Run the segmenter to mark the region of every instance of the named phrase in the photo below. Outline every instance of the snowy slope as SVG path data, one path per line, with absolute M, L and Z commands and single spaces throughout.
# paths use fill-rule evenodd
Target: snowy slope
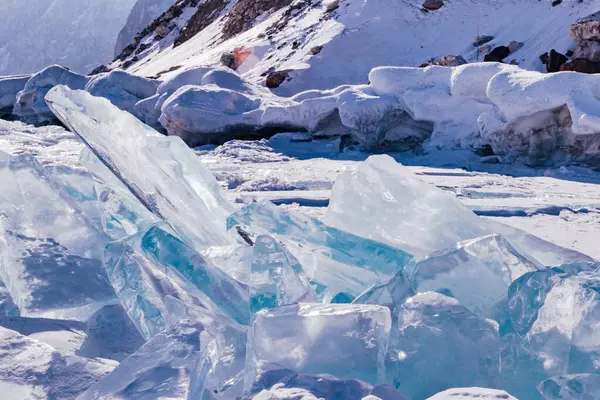
M 115 55 L 117 55 L 128 45 L 132 42 L 137 33 L 141 31 L 156 18 L 174 4 L 174 0 L 137 0 L 130 13 L 124 26 L 119 33 L 115 48 Z
M 133 59 L 113 64 L 130 66 L 131 70 L 147 76 L 159 74 L 170 69 L 219 64 L 221 54 L 242 47 L 253 52 L 238 71 L 244 73 L 250 80 L 264 84 L 264 73 L 270 70 L 291 70 L 291 79 L 277 91 L 281 94 L 290 94 L 313 88 L 323 89 L 345 84 L 366 83 L 366 77 L 371 68 L 383 65 L 417 66 L 432 59 L 448 55 L 461 55 L 469 62 L 484 58 L 471 43 L 478 35 L 492 35 L 496 38 L 488 44 L 493 46 L 507 45 L 512 41 L 524 42 L 524 46 L 505 61 L 515 59 L 523 68 L 537 70 L 544 68 L 538 57 L 553 48 L 562 53 L 574 48 L 575 43 L 569 35 L 569 26 L 579 18 L 598 10 L 598 2 L 594 0 L 566 0 L 554 8 L 549 0 L 509 0 L 500 2 L 495 0 L 449 0 L 437 11 L 423 12 L 420 0 L 387 1 L 383 0 L 352 1 L 341 0 L 337 8 L 330 5 L 333 1 L 297 1 L 275 12 L 267 4 L 258 18 L 245 23 L 244 28 L 250 28 L 229 39 L 226 34 L 231 16 L 243 1 L 226 3 L 225 7 L 204 21 L 210 25 L 183 44 L 173 47 L 172 43 L 195 9 L 191 8 L 169 24 L 170 33 L 163 39 L 155 41 L 153 33 L 142 39 L 143 49 L 138 48 Z M 313 55 L 311 50 L 317 46 L 324 46 L 320 53 Z
M 28 0 L 24 2 L 20 0 L 1 0 L 0 5 L 0 76 L 16 73 L 32 73 L 54 63 L 60 64 L 82 73 L 87 73 L 96 66 L 111 59 L 117 34 L 124 24 L 135 0 Z

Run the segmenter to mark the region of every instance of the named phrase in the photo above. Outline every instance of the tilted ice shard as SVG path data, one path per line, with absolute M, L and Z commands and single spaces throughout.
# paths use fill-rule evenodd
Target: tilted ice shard
M 530 273 L 525 275 L 511 285 L 509 292 L 509 308 L 511 321 L 515 330 L 521 334 L 526 340 L 528 347 L 543 364 L 544 371 L 553 374 L 569 373 L 573 371 L 582 372 L 594 372 L 600 362 L 600 340 L 596 333 L 600 323 L 600 273 L 598 264 L 579 264 Z
M 574 375 L 555 376 L 539 384 L 538 388 L 545 400 L 590 400 L 597 399 L 600 393 L 600 375 L 596 374 L 572 374 Z
M 250 288 L 250 311 L 255 312 L 265 308 L 274 308 L 301 302 L 309 302 L 316 301 L 316 295 L 310 283 L 301 266 L 292 254 L 278 241 L 267 235 L 261 235 L 256 238 L 253 249 L 253 255 L 251 263 Z
M 400 391 L 413 397 L 422 399 L 449 388 L 477 386 L 486 387 L 498 387 L 500 375 L 500 340 L 497 323 L 477 316 L 461 305 L 457 300 L 438 293 L 429 292 L 414 296 L 405 302 L 399 314 L 397 332 L 392 332 L 386 365 L 387 377 Z
M 5 284 L 0 279 L 0 316 L 18 316 L 20 313 L 18 307 L 14 303 L 10 294 L 7 289 Z
M 383 364 L 391 325 L 390 310 L 384 307 L 375 305 L 333 304 L 328 305 L 301 303 L 300 304 L 260 311 L 256 314 L 250 331 L 245 383 L 247 390 L 251 387 L 258 374 L 273 369 L 287 369 L 306 374 L 316 374 L 327 373 L 343 379 L 353 378 L 376 384 L 382 381 L 384 370 Z
M 225 217 L 233 211 L 233 206 L 226 201 L 215 178 L 200 162 L 191 150 L 179 138 L 162 136 L 126 112 L 120 110 L 105 99 L 94 97 L 83 91 L 73 91 L 63 86 L 57 86 L 48 93 L 46 100 L 53 111 L 67 127 L 79 135 L 98 157 L 125 185 L 145 207 L 164 220 L 187 242 L 198 248 L 211 246 L 232 244 L 233 240 L 227 233 L 225 227 Z
M 87 224 L 81 216 L 65 202 L 57 190 L 50 185 L 49 177 L 45 176 L 39 163 L 32 156 L 16 156 L 0 162 L 0 181 L 2 185 L 0 192 L 0 276 L 22 316 L 31 316 L 85 320 L 104 304 L 117 300 L 100 261 L 100 257 L 105 238 Z
M 507 292 L 510 284 L 525 273 L 537 271 L 537 266 L 520 254 L 501 235 L 490 235 L 458 243 L 455 247 L 435 253 L 407 267 L 408 275 L 415 288 L 419 292 L 435 291 L 446 294 L 455 298 L 464 306 L 472 312 L 481 317 L 497 319 L 503 318 L 508 298 Z
M 0 389 L 8 398 L 21 399 L 49 399 L 66 400 L 75 398 L 107 374 L 116 366 L 117 362 L 106 360 L 94 360 L 66 354 L 46 344 L 22 335 L 14 331 L 0 327 Z
M 392 245 L 419 257 L 424 257 L 433 252 L 453 247 L 457 242 L 496 233 L 503 235 L 518 251 L 533 262 L 538 261 L 544 265 L 560 265 L 566 263 L 591 260 L 590 258 L 574 251 L 565 249 L 506 225 L 480 218 L 454 197 L 429 184 L 423 182 L 407 168 L 397 163 L 388 155 L 378 155 L 341 174 L 334 185 L 329 206 L 323 220 L 326 224 L 360 236 Z
M 377 304 L 387 306 L 391 311 L 393 316 L 396 316 L 401 305 L 410 297 L 414 296 L 416 293 L 413 288 L 413 286 L 404 269 L 402 269 L 391 279 L 386 282 L 374 285 L 353 300 L 352 302 L 356 304 Z
M 329 300 L 341 291 L 356 296 L 375 283 L 388 280 L 411 259 L 410 255 L 400 250 L 387 245 L 359 237 L 326 225 L 315 219 L 300 213 L 282 209 L 268 202 L 251 204 L 231 215 L 228 221 L 228 228 L 232 230 L 238 225 L 247 226 L 249 231 L 259 234 L 268 234 L 283 241 L 291 252 L 298 260 L 311 280 L 325 287 Z
M 143 254 L 158 264 L 165 271 L 171 269 L 176 270 L 191 283 L 220 307 L 223 312 L 239 323 L 248 324 L 250 320 L 248 308 L 249 298 L 248 288 L 232 278 L 182 241 L 159 226 L 152 226 L 143 236 L 140 244 Z
M 206 382 L 206 378 L 212 366 L 212 353 L 214 346 L 212 338 L 203 334 L 203 325 L 184 320 L 178 325 L 155 336 L 135 353 L 125 360 L 111 373 L 86 391 L 79 399 L 84 400 L 116 398 L 156 399 L 160 398 L 193 400 L 202 398 Z
M 125 241 L 108 243 L 105 254 L 105 265 L 110 279 L 125 310 L 142 335 L 149 340 L 163 331 L 177 325 L 180 321 L 188 319 L 201 324 L 202 335 L 210 335 L 215 347 L 211 369 L 207 383 L 211 390 L 216 390 L 233 395 L 238 395 L 241 390 L 246 344 L 246 327 L 239 325 L 226 316 L 226 312 L 221 308 L 171 264 L 157 261 L 165 257 L 164 262 L 169 258 L 159 252 L 154 256 L 144 257 L 140 242 L 144 239 L 133 237 Z M 213 295 L 226 287 L 216 284 L 213 292 L 207 290 L 208 294 Z M 192 271 L 187 275 L 196 279 L 201 278 L 201 274 L 195 276 Z M 215 277 L 208 272 L 207 276 Z
M 468 387 L 466 388 L 455 388 L 446 390 L 427 399 L 428 400 L 463 400 L 486 399 L 519 400 L 506 392 L 499 390 L 475 387 Z

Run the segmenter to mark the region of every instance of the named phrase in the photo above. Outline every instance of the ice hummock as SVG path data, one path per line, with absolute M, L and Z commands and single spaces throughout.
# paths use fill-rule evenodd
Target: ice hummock
M 266 235 L 261 235 L 256 238 L 253 248 L 253 255 L 251 263 L 250 288 L 250 311 L 255 312 L 265 308 L 274 308 L 304 302 L 311 302 L 316 301 L 316 294 L 301 266 L 295 258 L 283 245 L 273 238 Z
M 453 248 L 434 253 L 421 260 L 408 266 L 407 271 L 409 278 L 418 292 L 434 291 L 446 294 L 457 299 L 464 306 L 472 312 L 482 317 L 502 320 L 506 310 L 506 304 L 508 300 L 508 286 L 523 274 L 539 270 L 537 266 L 515 250 L 506 239 L 499 235 L 489 235 L 481 238 L 460 242 Z
M 4 187 L 0 191 L 0 276 L 22 316 L 75 319 L 84 321 L 103 305 L 117 300 L 103 268 L 100 258 L 105 239 L 101 232 L 86 223 L 82 215 L 72 208 L 52 185 L 52 179 L 33 156 L 26 155 L 8 157 L 7 161 L 0 161 L 0 181 Z
M 402 304 L 398 317 L 398 327 L 393 329 L 386 364 L 386 371 L 388 378 L 400 391 L 413 397 L 422 399 L 449 388 L 474 386 L 489 387 L 498 387 L 500 379 L 500 353 L 501 345 L 497 322 L 479 317 L 468 310 L 455 299 L 433 292 L 418 294 Z
M 63 86 L 57 86 L 46 95 L 48 104 L 65 125 L 80 136 L 96 155 L 127 187 L 136 198 L 149 210 L 167 222 L 181 238 L 196 248 L 233 244 L 233 240 L 225 231 L 225 218 L 234 209 L 224 198 L 214 177 L 179 138 L 165 137 L 143 124 L 129 113 L 122 112 L 105 99 L 94 97 L 83 91 L 73 91 Z
M 339 293 L 345 293 L 356 296 L 372 285 L 389 279 L 410 261 L 411 255 L 399 249 L 371 240 L 362 238 L 327 225 L 301 213 L 283 209 L 267 202 L 249 204 L 228 218 L 228 228 L 231 230 L 240 225 L 249 231 L 258 234 L 268 234 L 283 241 L 291 252 L 298 260 L 309 278 L 322 287 L 318 293 L 326 300 L 330 300 Z
M 600 273 L 598 264 L 581 264 L 577 265 L 567 265 L 526 274 L 512 284 L 509 290 L 509 313 L 513 328 L 522 338 L 531 357 L 539 365 L 540 373 L 554 375 L 582 372 L 595 372 L 600 359 L 600 341 L 595 333 L 600 319 Z M 537 372 L 530 367 L 531 372 Z
M 248 390 L 260 374 L 273 369 L 288 369 L 305 374 L 330 374 L 342 379 L 355 378 L 374 384 L 383 383 L 384 375 L 384 360 L 391 324 L 390 312 L 387 308 L 375 305 L 332 304 L 328 305 L 301 303 L 300 304 L 262 310 L 255 314 L 248 341 L 249 345 L 246 361 L 246 372 L 245 385 Z
M 503 235 L 516 250 L 535 264 L 553 266 L 582 261 L 592 261 L 589 257 L 574 251 L 563 248 L 506 225 L 479 217 L 454 197 L 429 184 L 422 182 L 407 168 L 397 163 L 387 155 L 370 156 L 366 161 L 342 173 L 333 186 L 329 207 L 322 221 L 328 225 L 362 237 L 388 244 L 401 249 L 420 258 L 425 257 L 434 252 L 454 247 L 457 242 L 497 233 Z

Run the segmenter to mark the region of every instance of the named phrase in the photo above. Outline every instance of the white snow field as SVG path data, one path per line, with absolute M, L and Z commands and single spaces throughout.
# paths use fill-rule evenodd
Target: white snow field
M 0 5 L 0 75 L 33 73 L 51 64 L 60 64 L 81 73 L 87 73 L 100 64 L 106 63 L 113 58 L 114 46 L 119 31 L 123 26 L 136 0 L 26 0 L 1 0 Z

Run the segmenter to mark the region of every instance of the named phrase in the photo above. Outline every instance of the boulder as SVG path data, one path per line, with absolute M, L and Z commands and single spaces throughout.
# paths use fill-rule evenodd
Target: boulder
M 422 8 L 429 10 L 437 10 L 444 6 L 444 1 L 442 0 L 425 0 L 422 4 Z
M 493 40 L 495 38 L 494 36 L 486 35 L 479 35 L 481 36 L 477 36 L 473 42 L 473 46 L 476 47 L 478 47 Z
M 591 74 L 595 74 L 600 73 L 600 62 L 596 62 L 584 59 L 574 59 L 572 62 L 565 63 L 560 66 L 560 71 L 573 71 L 583 73 Z
M 461 65 L 467 64 L 467 62 L 462 56 L 458 55 L 458 56 L 449 55 L 438 59 L 432 62 L 431 65 L 436 65 L 440 66 L 453 67 Z
M 594 62 L 600 62 L 600 41 L 582 40 L 577 43 L 577 47 L 573 53 L 573 58 L 578 59 L 583 59 L 588 60 Z
M 237 64 L 235 56 L 230 52 L 226 52 L 221 55 L 220 61 L 222 65 L 226 67 L 234 70 L 237 68 Z
M 568 61 L 568 58 L 564 55 L 552 49 L 549 53 L 547 59 L 546 66 L 547 72 L 551 73 L 560 71 L 560 67 Z
M 523 47 L 523 42 L 511 41 L 508 46 L 510 53 L 513 53 L 519 50 L 519 49 Z
M 570 34 L 576 41 L 589 40 L 600 41 L 600 11 L 597 12 L 586 17 L 582 18 L 572 25 L 570 29 Z
M 274 89 L 272 88 L 277 88 L 285 81 L 288 76 L 289 75 L 287 71 L 272 71 L 267 75 L 266 82 L 266 86 L 269 88 Z
M 511 53 L 509 47 L 505 46 L 498 46 L 485 56 L 484 59 L 485 62 L 501 62 Z

